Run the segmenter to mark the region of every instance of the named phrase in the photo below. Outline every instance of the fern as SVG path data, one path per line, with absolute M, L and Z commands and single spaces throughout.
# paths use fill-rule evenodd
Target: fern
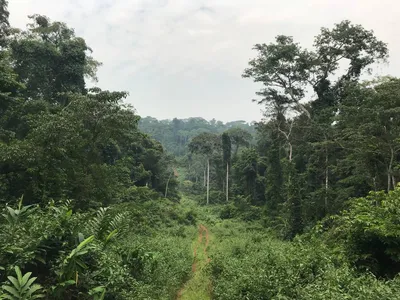
M 100 208 L 97 212 L 95 217 L 93 219 L 89 220 L 85 228 L 87 232 L 89 232 L 98 238 L 100 238 L 102 233 L 104 229 L 104 222 L 108 208 Z
M 127 224 L 126 220 L 128 216 L 128 213 L 126 212 L 122 212 L 124 213 L 119 213 L 115 215 L 109 223 L 108 228 L 107 228 L 109 232 L 113 230 L 117 230 L 120 232 L 121 232 L 127 228 Z
M 109 242 L 114 238 L 121 232 L 125 230 L 127 225 L 125 221 L 128 215 L 129 214 L 125 212 L 117 214 L 111 218 L 107 215 L 108 208 L 100 208 L 97 212 L 95 217 L 87 222 L 87 224 L 85 228 L 86 232 L 93 235 L 100 240 L 105 244 Z

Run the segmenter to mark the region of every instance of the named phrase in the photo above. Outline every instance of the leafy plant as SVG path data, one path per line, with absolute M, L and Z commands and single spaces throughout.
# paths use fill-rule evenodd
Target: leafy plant
M 3 294 L 0 295 L 0 299 L 21 300 L 28 300 L 44 298 L 44 295 L 40 293 L 43 288 L 38 284 L 34 284 L 34 281 L 38 278 L 34 277 L 30 278 L 32 274 L 31 272 L 25 273 L 27 274 L 22 275 L 21 271 L 17 265 L 15 271 L 17 278 L 12 276 L 8 276 L 9 283 L 2 286 Z
M 95 237 L 92 235 L 81 242 L 76 248 L 72 250 L 70 254 L 64 259 L 58 272 L 59 278 L 66 280 L 70 280 L 74 278 L 77 285 L 78 279 L 78 272 L 84 270 L 88 268 L 84 261 L 83 261 L 81 257 L 89 252 L 91 248 L 91 244 Z
M 103 245 L 106 245 L 122 231 L 126 226 L 125 219 L 127 216 L 126 212 L 117 213 L 112 218 L 107 212 L 109 208 L 101 208 L 96 212 L 96 216 L 89 220 L 85 227 L 85 231 L 94 235 L 98 239 L 103 242 Z
M 21 196 L 20 200 L 19 200 L 17 209 L 14 209 L 6 205 L 7 213 L 1 215 L 8 221 L 9 224 L 13 225 L 17 224 L 19 220 L 24 218 L 33 213 L 37 207 L 38 206 L 32 205 L 23 206 L 23 196 Z
M 106 288 L 102 286 L 101 286 L 93 288 L 89 291 L 89 295 L 93 296 L 93 300 L 104 300 L 106 292 Z

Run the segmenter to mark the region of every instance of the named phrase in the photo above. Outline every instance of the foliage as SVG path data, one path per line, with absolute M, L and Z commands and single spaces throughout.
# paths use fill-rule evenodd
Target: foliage
M 230 129 L 234 130 L 238 129 L 242 129 L 243 132 L 249 136 L 255 132 L 253 125 L 241 120 L 224 123 L 220 121 L 216 121 L 215 119 L 208 121 L 202 118 L 197 118 L 179 119 L 175 118 L 172 120 L 160 120 L 150 117 L 145 117 L 140 120 L 139 124 L 139 128 L 155 139 L 161 142 L 167 151 L 178 157 L 188 155 L 188 145 L 193 138 L 198 135 L 205 132 L 209 133 L 220 134 Z
M 234 220 L 226 220 L 213 228 L 216 244 L 212 249 L 210 271 L 213 287 L 213 299 L 369 299 L 381 298 L 386 299 L 396 298 L 399 291 L 399 284 L 398 279 L 387 281 L 380 281 L 368 273 L 359 275 L 344 261 L 337 258 L 320 242 L 305 242 L 300 240 L 290 243 L 280 241 L 253 224 L 249 226 Z
M 87 87 L 85 79 L 96 80 L 96 71 L 101 64 L 92 57 L 90 46 L 67 25 L 40 15 L 32 15 L 26 30 L 10 29 L 7 0 L 0 3 L 0 264 L 0 281 L 2 285 L 1 299 L 173 299 L 189 277 L 193 260 L 191 247 L 198 222 L 206 223 L 213 231 L 211 261 L 193 281 L 204 287 L 211 278 L 214 299 L 398 299 L 400 262 L 399 241 L 400 187 L 396 187 L 400 177 L 400 80 L 391 76 L 360 83 L 360 77 L 373 64 L 387 59 L 388 47 L 370 31 L 346 21 L 334 25 L 332 29 L 323 28 L 315 38 L 313 49 L 305 49 L 291 37 L 278 35 L 273 43 L 254 45 L 257 54 L 242 75 L 261 84 L 258 103 L 265 106 L 265 118 L 256 124 L 237 121 L 227 123 L 199 118 L 164 120 L 139 117 L 133 107 L 124 103 L 128 93 Z M 193 199 L 179 193 L 179 188 Z M 280 241 L 276 236 L 293 241 Z
M 269 224 L 275 224 L 285 228 L 283 236 L 291 238 L 327 215 L 339 213 L 348 197 L 365 197 L 370 190 L 392 190 L 398 180 L 397 166 L 399 162 L 398 131 L 398 120 L 399 80 L 394 78 L 384 78 L 370 82 L 360 83 L 360 75 L 374 63 L 386 60 L 388 55 L 387 45 L 375 37 L 374 33 L 346 20 L 334 25 L 332 29 L 325 28 L 315 37 L 313 49 L 306 49 L 294 41 L 293 37 L 278 35 L 274 43 L 254 45 L 257 56 L 249 61 L 249 66 L 242 75 L 264 85 L 256 94 L 261 97 L 257 102 L 265 107 L 265 119 L 257 124 L 257 148 L 250 159 L 249 151 L 244 151 L 233 166 L 240 178 L 236 179 L 238 193 L 251 196 L 254 203 L 267 206 L 267 214 L 270 219 Z
M 1 282 L 17 265 L 28 274 L 37 274 L 37 282 L 44 287 L 41 293 L 49 297 L 62 297 L 66 299 L 88 299 L 95 296 L 101 299 L 125 299 L 129 298 L 142 299 L 167 299 L 175 294 L 180 285 L 185 281 L 190 271 L 191 258 L 189 249 L 192 237 L 195 232 L 196 213 L 191 209 L 182 209 L 167 200 L 160 200 L 150 202 L 139 200 L 135 204 L 129 202 L 88 213 L 75 213 L 70 209 L 71 203 L 60 205 L 49 204 L 46 208 L 38 208 L 18 221 L 17 227 L 12 223 L 0 222 L 0 237 L 3 242 L 0 249 L 0 261 L 4 262 L 4 270 L 0 270 Z M 19 210 L 24 210 L 23 205 Z M 15 228 L 11 231 L 11 225 Z
M 4 203 L 18 199 L 23 195 L 27 204 L 44 203 L 50 200 L 73 199 L 77 208 L 86 209 L 117 202 L 124 190 L 132 186 L 148 186 L 160 193 L 164 192 L 167 178 L 165 169 L 170 169 L 175 162 L 165 154 L 161 145 L 138 130 L 139 118 L 132 107 L 121 103 L 128 93 L 104 91 L 97 87 L 86 89 L 84 78 L 88 76 L 95 79 L 97 66 L 101 65 L 88 55 L 90 49 L 82 38 L 76 37 L 73 30 L 63 23 L 50 21 L 47 17 L 40 15 L 33 15 L 26 31 L 16 31 L 9 39 L 8 48 L 0 53 L 1 62 L 0 71 L 3 75 L 0 84 L 1 103 L 0 108 L 0 201 Z M 177 199 L 177 182 L 171 182 L 169 188 L 171 197 Z
M 400 199 L 400 186 L 387 194 L 383 192 L 372 192 L 366 197 L 349 200 L 348 208 L 339 215 L 330 217 L 316 227 L 313 232 L 317 237 L 323 232 L 323 237 L 326 242 L 333 247 L 341 247 L 349 261 L 360 268 L 365 269 L 379 276 L 394 277 L 400 271 L 400 262 L 399 243 L 400 229 L 398 220 Z
M 9 284 L 2 287 L 4 294 L 0 295 L 0 299 L 20 300 L 24 300 L 37 299 L 44 298 L 44 294 L 40 294 L 42 287 L 39 285 L 33 282 L 38 278 L 34 277 L 30 278 L 31 272 L 25 273 L 27 274 L 22 275 L 21 271 L 17 265 L 15 271 L 17 278 L 12 276 L 8 276 Z

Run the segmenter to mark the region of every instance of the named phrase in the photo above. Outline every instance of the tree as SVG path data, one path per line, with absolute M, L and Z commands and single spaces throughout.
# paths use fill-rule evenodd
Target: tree
M 70 92 L 81 93 L 85 93 L 85 77 L 96 79 L 96 71 L 100 64 L 86 53 L 91 51 L 84 39 L 75 36 L 74 31 L 65 24 L 60 22 L 52 22 L 47 17 L 40 15 L 34 15 L 29 17 L 32 21 L 28 26 L 27 30 L 16 33 L 11 39 L 10 47 L 12 57 L 19 80 L 25 84 L 27 88 L 24 93 L 24 97 L 37 100 L 42 99 L 64 106 L 68 104 L 68 98 L 65 93 Z
M 256 182 L 258 175 L 258 161 L 259 157 L 257 151 L 249 148 L 244 150 L 235 163 L 234 166 L 236 182 L 240 182 L 243 186 L 245 195 L 249 196 L 253 199 L 253 203 L 257 201 L 256 193 L 257 187 L 257 182 Z
M 226 166 L 226 200 L 228 203 L 229 199 L 229 166 L 231 159 L 231 140 L 229 134 L 226 132 L 225 131 L 222 135 L 222 146 L 223 158 L 223 162 Z
M 357 79 L 364 69 L 376 61 L 386 59 L 388 50 L 386 44 L 378 40 L 371 31 L 367 31 L 360 25 L 354 25 L 348 20 L 335 25 L 333 29 L 322 28 L 320 34 L 315 37 L 314 44 L 315 50 L 311 51 L 302 49 L 299 44 L 295 43 L 292 37 L 277 35 L 275 44 L 257 44 L 253 47 L 258 53 L 258 57 L 249 61 L 250 67 L 244 70 L 243 77 L 250 78 L 263 84 L 264 88 L 257 94 L 263 97 L 259 102 L 275 108 L 282 103 L 292 110 L 305 114 L 311 119 L 311 111 L 301 101 L 305 98 L 307 88 L 311 87 L 317 95 L 317 100 L 313 108 L 323 106 L 323 103 L 332 103 L 332 87 L 330 79 L 338 69 L 341 62 L 347 60 L 349 68 L 341 75 L 335 74 L 340 79 L 332 86 L 338 88 L 345 80 Z
M 207 188 L 207 204 L 209 204 L 210 177 L 210 159 L 214 152 L 220 145 L 220 140 L 218 136 L 214 134 L 210 133 L 203 133 L 193 138 L 189 144 L 189 148 L 190 152 L 195 153 L 202 154 L 206 156 L 207 164 L 207 182 L 206 180 Z
M 0 47 L 2 47 L 6 46 L 6 39 L 9 34 L 10 25 L 9 22 L 8 2 L 7 0 L 0 0 Z
M 275 209 L 281 200 L 282 189 L 286 190 L 285 204 L 294 204 L 291 216 L 297 220 L 291 224 L 301 224 L 301 216 L 316 216 L 320 218 L 329 213 L 337 211 L 343 203 L 344 195 L 353 195 L 339 189 L 338 185 L 341 180 L 339 173 L 349 179 L 343 164 L 338 165 L 339 160 L 349 158 L 348 152 L 339 145 L 341 133 L 338 120 L 345 109 L 341 103 L 355 91 L 348 87 L 357 84 L 361 75 L 373 63 L 386 60 L 388 51 L 386 44 L 376 38 L 373 32 L 365 29 L 359 25 L 353 25 L 348 20 L 334 25 L 332 29 L 322 28 L 320 34 L 315 37 L 313 49 L 304 49 L 289 36 L 277 36 L 274 43 L 254 45 L 258 57 L 249 61 L 249 66 L 244 72 L 242 76 L 263 84 L 262 89 L 256 93 L 261 99 L 256 101 L 266 107 L 264 126 L 259 126 L 260 155 L 267 156 L 266 191 L 267 202 Z M 358 196 L 364 195 L 368 188 L 361 182 Z M 396 152 L 393 147 L 394 157 Z M 362 166 L 366 166 L 365 161 Z
M 365 83 L 361 85 L 350 85 L 348 88 L 348 96 L 343 99 L 338 120 L 338 127 L 342 132 L 339 142 L 346 150 L 347 155 L 345 160 L 347 165 L 351 165 L 355 167 L 358 165 L 364 166 L 363 170 L 357 167 L 359 171 L 352 173 L 357 177 L 362 175 L 363 180 L 371 190 L 377 190 L 384 189 L 388 191 L 392 190 L 396 187 L 400 173 L 398 169 L 400 156 L 400 122 L 398 115 L 400 112 L 400 80 L 393 78 L 382 78 L 384 79 Z M 347 181 L 351 178 L 347 176 Z
M 235 148 L 233 156 L 236 157 L 238 153 L 240 147 L 248 147 L 250 144 L 253 138 L 250 132 L 241 128 L 237 127 L 228 130 L 227 133 L 231 139 L 231 143 Z

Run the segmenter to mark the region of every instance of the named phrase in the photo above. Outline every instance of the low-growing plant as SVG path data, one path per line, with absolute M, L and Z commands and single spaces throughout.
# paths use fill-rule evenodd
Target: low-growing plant
M 19 300 L 30 300 L 43 298 L 46 296 L 40 292 L 42 292 L 42 287 L 38 284 L 34 284 L 37 278 L 35 277 L 31 277 L 32 273 L 30 272 L 23 275 L 19 267 L 17 265 L 14 270 L 17 276 L 18 277 L 8 276 L 8 283 L 2 286 L 2 294 L 0 294 L 0 299 Z

